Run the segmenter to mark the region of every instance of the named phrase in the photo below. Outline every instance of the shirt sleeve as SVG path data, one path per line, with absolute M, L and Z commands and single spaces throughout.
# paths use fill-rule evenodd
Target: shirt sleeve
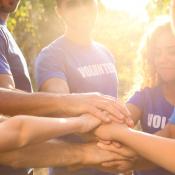
M 8 52 L 7 54 L 8 50 L 7 39 L 6 40 L 5 34 L 2 28 L 0 28 L 0 74 L 7 74 L 11 75 L 12 74 L 10 68 L 9 64 L 7 60 Z
M 169 120 L 169 123 L 175 124 L 175 107 L 174 110 Z
M 132 104 L 136 106 L 141 110 L 143 111 L 144 109 L 144 100 L 145 102 L 144 97 L 144 91 L 139 91 L 135 92 L 135 94 L 130 98 L 128 98 L 130 99 L 126 102 Z
M 36 59 L 35 64 L 35 78 L 38 88 L 40 88 L 43 83 L 52 78 L 57 78 L 62 79 L 66 81 L 67 81 L 66 75 L 65 72 L 65 55 L 62 49 L 49 47 L 44 49 L 43 49 Z

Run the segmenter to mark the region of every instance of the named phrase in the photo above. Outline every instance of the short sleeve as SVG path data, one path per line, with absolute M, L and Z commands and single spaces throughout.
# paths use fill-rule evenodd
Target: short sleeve
M 7 41 L 5 35 L 5 34 L 2 28 L 0 28 L 0 74 L 10 74 L 11 76 L 11 72 L 9 64 L 7 60 L 7 56 L 8 56 L 7 52 L 8 48 L 7 49 L 8 45 L 7 47 Z
M 44 48 L 38 56 L 35 61 L 35 77 L 38 88 L 40 88 L 43 83 L 48 80 L 52 78 L 59 78 L 64 80 L 67 81 L 65 71 L 65 55 L 62 49 L 51 47 L 46 47 L 48 48 Z
M 175 124 L 175 107 L 174 110 L 169 120 L 169 123 Z
M 135 92 L 135 94 L 130 98 L 128 98 L 130 99 L 126 102 L 132 104 L 136 106 L 141 110 L 144 110 L 144 100 L 145 102 L 144 97 L 144 92 L 142 91 L 139 91 Z

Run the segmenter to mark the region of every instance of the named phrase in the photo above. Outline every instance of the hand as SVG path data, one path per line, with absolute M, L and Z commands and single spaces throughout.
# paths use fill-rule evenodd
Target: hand
M 101 120 L 100 120 L 89 114 L 85 114 L 81 116 L 80 115 L 79 120 L 80 126 L 79 133 L 82 133 L 80 134 L 90 132 L 92 130 L 96 128 L 101 124 Z
M 108 151 L 114 152 L 123 156 L 127 158 L 125 159 L 128 159 L 135 160 L 138 155 L 136 152 L 127 146 L 121 144 L 116 142 L 112 142 L 111 144 L 106 144 L 99 142 L 98 142 L 97 146 L 102 149 Z
M 113 122 L 109 124 L 104 124 L 99 126 L 94 132 L 95 135 L 100 139 L 105 141 L 109 141 L 118 140 L 120 141 L 121 136 L 122 138 L 122 133 L 127 129 L 129 128 L 124 124 L 118 124 Z
M 124 160 L 126 159 L 122 156 L 118 154 L 104 150 L 98 148 L 96 144 L 97 143 L 93 143 L 91 144 L 87 144 L 82 147 L 83 148 L 83 152 L 82 154 L 83 156 L 82 165 L 86 166 L 99 165 L 100 165 L 105 162 L 108 162 L 120 160 Z
M 128 172 L 128 173 L 133 170 L 135 166 L 135 162 L 130 160 L 120 160 L 122 161 L 117 161 L 107 162 L 102 164 L 102 169 L 110 172 L 126 173 Z
M 122 103 L 118 101 L 113 97 L 99 94 L 100 93 L 88 93 L 86 94 L 76 94 L 68 95 L 64 96 L 63 101 L 64 99 L 63 103 L 65 104 L 64 110 L 65 108 L 64 114 L 72 116 L 72 115 L 75 116 L 80 115 L 85 113 L 89 113 L 95 116 L 104 122 L 117 121 L 115 122 L 123 123 L 125 120 L 126 117 L 129 121 L 130 114 L 127 108 Z M 105 111 L 109 113 L 111 115 L 105 115 L 107 114 L 102 111 Z

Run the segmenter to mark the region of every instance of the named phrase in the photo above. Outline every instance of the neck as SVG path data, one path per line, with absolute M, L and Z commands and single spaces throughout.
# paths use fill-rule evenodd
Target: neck
M 5 23 L 8 19 L 9 14 L 7 13 L 1 12 L 0 10 L 0 19 L 2 19 Z
M 75 43 L 79 44 L 80 45 L 85 46 L 90 45 L 92 41 L 91 34 L 90 32 L 88 33 L 79 32 L 71 30 L 68 30 L 68 28 L 65 32 L 65 36 L 69 39 Z
M 175 82 L 170 82 L 172 83 L 167 83 L 162 86 L 163 88 L 163 92 L 165 96 L 165 97 L 171 104 L 175 105 Z

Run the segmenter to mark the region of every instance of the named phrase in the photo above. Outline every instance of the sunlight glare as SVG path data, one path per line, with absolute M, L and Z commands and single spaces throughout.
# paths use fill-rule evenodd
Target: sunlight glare
M 115 10 L 124 11 L 130 14 L 130 15 L 137 16 L 140 18 L 140 17 L 145 18 L 147 16 L 145 6 L 146 8 L 146 6 L 148 2 L 148 0 L 102 0 L 102 3 L 108 8 L 112 10 Z

